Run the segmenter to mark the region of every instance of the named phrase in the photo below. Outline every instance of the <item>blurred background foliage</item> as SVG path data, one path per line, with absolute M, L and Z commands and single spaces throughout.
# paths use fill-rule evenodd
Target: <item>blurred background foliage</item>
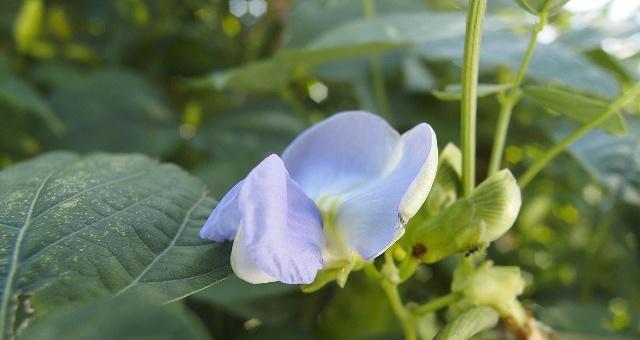
M 5 0 L 0 6 L 0 169 L 50 150 L 137 152 L 177 164 L 206 181 L 217 198 L 268 153 L 279 153 L 303 128 L 337 111 L 359 108 L 381 113 L 401 131 L 425 120 L 435 128 L 441 146 L 458 141 L 459 105 L 456 99 L 463 45 L 465 0 L 377 0 L 374 12 L 366 13 L 360 1 L 334 0 L 110 0 Z M 524 206 L 516 226 L 489 251 L 497 264 L 521 266 L 529 279 L 525 301 L 538 317 L 567 339 L 640 338 L 640 119 L 638 102 L 617 121 L 589 134 L 558 159 L 524 191 Z M 371 285 L 355 273 L 346 288 L 328 287 L 313 295 L 303 295 L 294 288 L 275 284 L 252 286 L 232 278 L 190 297 L 183 308 L 167 309 L 139 322 L 158 323 L 176 313 L 186 313 L 167 331 L 185 338 L 248 339 L 387 339 L 401 336 L 399 329 L 379 287 Z M 592 100 L 609 100 L 640 79 L 640 1 L 572 0 L 542 33 L 524 85 L 545 87 L 550 84 Z M 479 177 L 485 176 L 498 109 L 495 84 L 509 84 L 521 59 L 535 18 L 509 0 L 491 0 L 489 6 L 481 57 L 481 82 L 488 84 L 479 103 Z M 517 106 L 506 150 L 505 163 L 517 176 L 555 141 L 586 119 L 579 100 L 549 104 L 534 87 Z M 454 263 L 446 261 L 421 269 L 402 293 L 419 301 L 447 292 Z M 69 320 L 88 320 L 80 312 L 66 312 L 52 319 L 57 333 L 72 336 Z M 97 322 L 132 327 L 130 320 L 103 315 L 96 313 Z M 421 335 L 426 338 L 433 334 L 436 317 L 421 319 Z M 86 307 L 85 313 L 112 307 L 105 304 Z M 136 305 L 134 314 L 146 314 L 148 306 Z M 379 63 L 383 74 L 372 72 L 371 63 Z M 38 325 L 29 333 L 37 339 Z

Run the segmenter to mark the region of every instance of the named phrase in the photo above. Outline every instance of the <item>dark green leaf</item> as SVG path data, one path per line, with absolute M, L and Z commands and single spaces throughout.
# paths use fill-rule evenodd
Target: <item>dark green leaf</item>
M 162 155 L 174 147 L 178 140 L 178 127 L 176 118 L 162 94 L 148 81 L 136 73 L 117 69 L 103 69 L 80 77 L 70 78 L 69 82 L 76 80 L 72 83 L 66 83 L 61 87 L 57 87 L 50 98 L 52 107 L 59 115 L 68 130 L 61 139 L 55 138 L 51 140 L 51 147 L 70 149 L 83 152 L 91 151 L 142 152 L 153 155 Z
M 45 155 L 0 172 L 0 205 L 4 207 L 0 213 L 0 257 L 2 294 L 1 323 L 4 336 L 10 334 L 17 325 L 16 308 L 25 302 L 39 316 L 64 305 L 126 293 L 152 295 L 158 302 L 176 300 L 208 286 L 229 274 L 229 247 L 199 239 L 198 232 L 214 205 L 204 185 L 174 165 L 162 164 L 140 155 L 118 155 L 96 154 L 84 157 L 69 153 L 59 152 Z
M 26 340 L 56 339 L 93 340 L 111 340 L 115 339 L 146 340 L 170 340 L 174 339 L 189 340 L 204 340 L 209 338 L 206 330 L 198 320 L 179 305 L 159 306 L 142 301 L 133 300 L 113 299 L 84 305 L 78 308 L 60 310 L 37 320 L 27 328 L 20 338 Z
M 53 112 L 46 101 L 40 95 L 35 89 L 13 75 L 9 74 L 0 75 L 0 101 L 19 111 L 36 114 L 39 119 L 43 121 L 52 132 L 57 135 L 61 135 L 65 130 L 64 125 L 60 120 Z

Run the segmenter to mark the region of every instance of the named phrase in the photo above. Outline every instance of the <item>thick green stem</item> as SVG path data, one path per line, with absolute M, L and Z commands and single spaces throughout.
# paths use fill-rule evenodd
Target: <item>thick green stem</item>
M 462 296 L 458 293 L 450 293 L 443 296 L 432 300 L 422 305 L 416 307 L 411 311 L 417 315 L 422 315 L 435 312 L 450 305 L 451 304 L 459 300 Z
M 551 1 L 547 1 L 540 14 L 540 21 L 534 26 L 529 43 L 521 64 L 517 72 L 513 83 L 506 96 L 500 98 L 500 102 L 501 108 L 499 113 L 495 136 L 488 172 L 488 177 L 500 170 L 500 167 L 505 146 L 507 134 L 513 109 L 520 99 L 520 86 L 524 79 L 528 67 L 532 58 L 534 49 L 536 45 L 539 33 L 543 30 L 548 20 L 548 11 Z
M 640 95 L 640 82 L 628 90 L 619 98 L 609 106 L 607 110 L 596 116 L 591 120 L 548 150 L 542 157 L 532 164 L 524 174 L 519 178 L 519 184 L 521 188 L 526 187 L 537 174 L 552 160 L 572 143 L 608 119 L 612 115 L 619 111 Z
M 384 81 L 384 75 L 382 69 L 382 64 L 379 55 L 371 55 L 369 63 L 377 109 L 379 114 L 389 121 L 391 122 L 391 116 L 387 93 Z M 363 12 L 365 17 L 374 17 L 376 13 L 375 3 L 374 0 L 363 0 L 362 2 Z
M 463 159 L 462 165 L 463 191 L 465 196 L 469 195 L 475 186 L 476 136 L 476 112 L 480 46 L 482 29 L 487 2 L 487 0 L 470 0 L 467 16 L 466 31 L 462 72 L 461 124 L 461 140 Z

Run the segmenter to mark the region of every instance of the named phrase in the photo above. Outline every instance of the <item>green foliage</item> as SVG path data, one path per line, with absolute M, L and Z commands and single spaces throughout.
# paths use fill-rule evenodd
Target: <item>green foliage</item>
M 95 150 L 101 150 L 119 152 L 143 152 L 155 156 L 167 153 L 178 141 L 178 125 L 175 117 L 161 93 L 145 79 L 134 72 L 116 69 L 104 69 L 84 75 L 71 78 L 58 79 L 58 87 L 52 93 L 50 99 L 53 110 L 59 114 L 67 131 L 61 138 L 52 137 L 50 143 L 55 147 L 84 152 Z M 49 75 L 40 73 L 43 78 Z M 91 135 L 90 139 L 86 138 L 87 134 Z
M 545 0 L 489 0 L 480 55 L 480 85 L 478 89 L 477 181 L 486 180 L 468 197 L 461 197 L 461 153 L 454 144 L 459 144 L 459 103 L 466 2 L 457 0 L 364 0 L 376 14 L 365 18 L 361 1 L 304 0 L 303 1 L 268 0 L 267 13 L 256 18 L 250 14 L 238 18 L 229 11 L 229 0 L 119 0 L 66 3 L 61 1 L 7 0 L 0 4 L 0 287 L 2 287 L 2 334 L 9 339 L 16 330 L 25 338 L 400 339 L 402 323 L 398 323 L 377 280 L 399 280 L 402 309 L 408 301 L 425 302 L 427 315 L 407 315 L 424 339 L 492 338 L 504 335 L 504 322 L 493 333 L 485 331 L 497 324 L 495 310 L 438 299 L 449 295 L 456 260 L 451 254 L 461 253 L 461 258 L 478 260 L 486 253 L 500 266 L 519 266 L 528 289 L 523 293 L 524 304 L 538 318 L 568 339 L 633 339 L 639 336 L 638 206 L 640 205 L 640 122 L 638 101 L 617 112 L 550 162 L 522 193 L 523 209 L 512 229 L 520 193 L 514 181 L 570 131 L 594 118 L 639 80 L 639 54 L 629 38 L 638 32 L 638 23 L 629 20 L 613 25 L 603 13 L 572 13 L 562 9 L 567 0 L 550 0 L 548 24 L 557 38 L 537 44 L 521 86 L 511 88 L 537 20 L 520 7 L 538 16 Z M 196 233 L 219 198 L 266 155 L 281 152 L 308 125 L 341 110 L 364 109 L 378 112 L 380 88 L 373 85 L 370 60 L 379 60 L 383 93 L 386 92 L 393 124 L 401 132 L 424 120 L 437 132 L 441 155 L 435 182 L 425 205 L 409 223 L 406 234 L 389 252 L 397 268 L 377 260 L 368 280 L 355 272 L 342 290 L 331 282 L 313 294 L 302 294 L 298 287 L 277 284 L 249 285 L 232 276 L 214 285 L 231 271 L 228 262 L 230 246 L 201 241 Z M 501 168 L 509 168 L 487 179 L 486 167 L 505 93 L 514 89 L 514 107 Z M 111 299 L 115 295 L 147 295 L 150 300 Z M 426 246 L 423 261 L 416 261 L 416 240 Z M 155 305 L 191 295 L 184 305 Z M 326 96 L 312 96 L 312 89 L 326 89 Z M 136 152 L 141 154 L 104 154 L 95 152 Z M 481 250 L 467 257 L 462 255 L 477 247 Z M 87 155 L 55 151 L 65 149 Z
M 20 323 L 20 305 L 31 306 L 24 312 L 41 316 L 56 308 L 93 299 L 130 293 L 134 295 L 150 295 L 160 301 L 176 300 L 208 286 L 229 274 L 229 247 L 200 240 L 197 233 L 214 204 L 203 184 L 173 165 L 161 164 L 139 155 L 117 155 L 97 154 L 83 157 L 70 153 L 61 152 L 47 154 L 0 172 L 0 201 L 5 208 L 0 214 L 2 242 L 2 303 L 1 308 L 3 334 L 8 337 Z

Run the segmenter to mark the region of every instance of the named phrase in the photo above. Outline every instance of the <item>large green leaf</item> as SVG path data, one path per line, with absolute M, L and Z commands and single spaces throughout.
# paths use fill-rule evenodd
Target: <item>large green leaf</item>
M 127 293 L 153 295 L 155 299 L 162 302 L 176 300 L 208 286 L 229 274 L 229 247 L 200 239 L 197 233 L 216 202 L 207 196 L 205 185 L 172 164 L 160 164 L 144 156 L 96 154 L 82 157 L 72 153 L 56 152 L 19 164 L 0 173 L 0 259 L 2 298 L 0 327 L 4 335 L 10 335 L 19 322 L 15 317 L 23 312 L 40 316 L 55 308 L 88 300 Z M 25 304 L 30 307 L 21 311 Z
M 570 118 L 579 122 L 585 123 L 591 120 L 596 116 L 606 111 L 609 107 L 610 103 L 602 99 L 587 96 L 570 90 L 554 87 L 528 87 L 524 89 L 524 94 L 548 110 L 566 115 Z M 606 131 L 618 135 L 624 135 L 626 132 L 626 124 L 624 119 L 620 113 L 616 113 L 599 126 Z
M 288 285 L 277 282 L 257 285 L 245 282 L 235 276 L 232 276 L 216 285 L 193 295 L 194 299 L 211 303 L 220 307 L 239 318 L 249 319 L 253 318 L 270 325 L 281 324 L 294 319 L 300 311 L 303 305 L 312 296 L 301 293 L 298 285 Z
M 198 320 L 178 304 L 174 304 L 166 306 L 157 306 L 144 301 L 121 299 L 112 299 L 92 303 L 76 308 L 68 308 L 57 311 L 38 320 L 31 324 L 20 337 L 21 340 L 61 339 L 88 340 L 111 340 L 115 339 L 146 340 L 170 340 L 174 339 L 191 340 L 204 340 L 209 338 L 206 330 Z
M 208 77 L 194 83 L 212 84 L 217 87 L 235 90 L 262 92 L 276 91 L 295 78 L 308 75 L 321 65 L 336 61 L 374 54 L 399 48 L 432 41 L 447 39 L 461 39 L 465 34 L 465 18 L 463 14 L 453 13 L 415 12 L 411 13 L 394 13 L 371 18 L 359 18 L 324 33 L 303 47 L 281 51 L 271 58 L 222 72 L 215 72 Z M 487 17 L 484 30 L 490 31 L 503 29 L 513 23 L 497 17 Z
M 603 95 L 612 96 L 617 94 L 618 86 L 614 77 L 591 63 L 585 58 L 559 43 L 537 46 L 528 69 L 527 75 L 534 79 L 561 85 L 580 90 L 597 93 Z M 483 34 L 481 50 L 481 68 L 488 71 L 500 66 L 506 66 L 516 70 L 519 66 L 527 46 L 527 37 L 502 30 Z M 431 60 L 452 60 L 457 63 L 461 62 L 463 51 L 464 40 L 455 37 L 425 43 L 416 48 L 417 52 L 425 58 Z
M 50 147 L 69 149 L 82 152 L 93 151 L 134 152 L 142 152 L 153 155 L 163 155 L 176 145 L 179 136 L 177 120 L 161 92 L 143 77 L 136 73 L 119 69 L 102 69 L 89 74 L 72 77 L 62 85 L 55 88 L 50 99 L 52 107 L 62 120 L 66 128 L 66 132 L 62 138 L 51 138 Z

